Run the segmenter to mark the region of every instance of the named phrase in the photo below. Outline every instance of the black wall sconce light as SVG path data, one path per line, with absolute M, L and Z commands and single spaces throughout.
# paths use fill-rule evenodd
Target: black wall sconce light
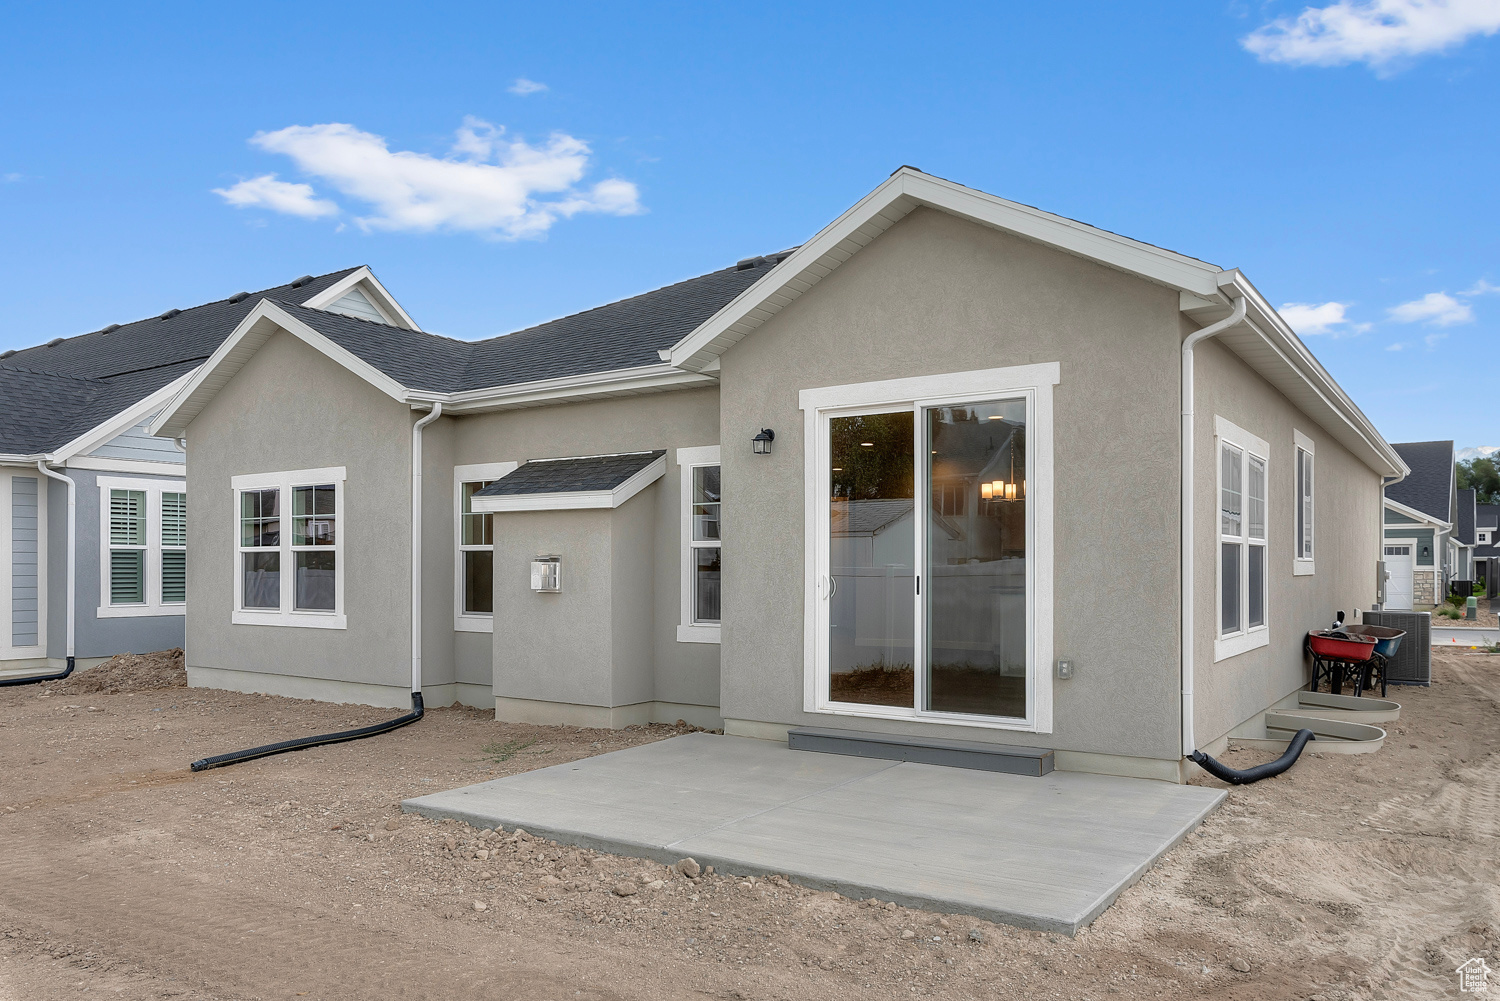
M 775 432 L 768 428 L 762 428 L 759 433 L 752 438 L 752 446 L 754 454 L 762 455 L 770 453 L 772 444 L 775 438 Z

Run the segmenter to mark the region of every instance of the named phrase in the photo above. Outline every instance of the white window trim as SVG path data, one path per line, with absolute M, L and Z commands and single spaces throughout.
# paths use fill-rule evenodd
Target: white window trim
M 1292 478 L 1294 501 L 1292 509 L 1293 576 L 1315 575 L 1316 537 L 1316 491 L 1319 480 L 1316 470 L 1315 447 L 1312 439 L 1298 430 L 1293 429 L 1294 445 Z M 1296 519 L 1302 500 L 1297 485 L 1297 449 L 1306 452 L 1312 461 L 1313 477 L 1312 518 L 1313 556 L 1304 558 L 1300 554 L 1301 540 L 1296 531 Z
M 1046 363 L 802 390 L 798 403 L 804 414 L 805 561 L 804 634 L 804 712 L 890 719 L 981 728 L 1050 733 L 1053 728 L 1053 552 L 1054 548 L 1053 439 L 1053 387 L 1060 382 L 1060 363 Z M 829 449 L 826 430 L 830 416 L 887 408 L 948 406 L 1024 396 L 1028 410 L 1028 506 L 1028 604 L 1027 717 L 1019 719 L 924 711 L 916 708 L 861 706 L 830 702 L 827 677 L 819 666 L 827 660 L 826 608 L 818 585 L 826 571 Z
M 454 539 L 455 567 L 454 578 L 454 631 L 488 633 L 493 633 L 493 614 L 464 612 L 464 569 L 462 555 L 462 484 L 466 482 L 488 481 L 498 479 L 514 471 L 519 466 L 519 462 L 496 462 L 490 463 L 455 465 L 453 483 Z
M 1214 448 L 1214 531 L 1211 535 L 1214 547 L 1215 587 L 1215 602 L 1212 620 L 1214 624 L 1214 662 L 1220 661 L 1269 644 L 1271 615 L 1270 598 L 1271 565 L 1270 556 L 1271 501 L 1273 468 L 1268 443 L 1216 414 Z M 1223 536 L 1220 511 L 1222 503 L 1222 445 L 1226 443 L 1240 449 L 1242 454 L 1242 542 L 1247 550 L 1240 562 L 1240 609 L 1242 628 L 1226 636 L 1219 631 L 1222 618 L 1222 542 L 1227 541 Z M 1264 578 L 1266 623 L 1255 627 L 1248 627 L 1248 520 L 1248 458 L 1252 455 L 1266 462 L 1266 563 L 1263 569 Z
M 312 469 L 240 475 L 231 478 L 233 499 L 231 544 L 233 553 L 233 601 L 231 621 L 236 624 L 304 628 L 347 629 L 345 610 L 345 545 L 349 524 L 345 492 L 346 467 L 325 467 Z M 335 485 L 335 609 L 331 611 L 299 610 L 294 608 L 295 559 L 292 546 L 292 487 L 331 483 Z M 242 609 L 243 561 L 241 557 L 241 494 L 244 490 L 272 488 L 281 489 L 281 608 L 274 610 Z
M 698 467 L 721 465 L 721 449 L 719 445 L 675 449 L 675 458 L 679 467 L 680 491 L 681 586 L 680 619 L 677 629 L 677 642 L 719 644 L 721 640 L 721 625 L 695 623 L 693 619 L 692 585 L 692 551 L 695 547 L 692 542 L 693 470 Z
M 165 492 L 186 493 L 185 480 L 142 479 L 107 476 L 99 476 L 96 481 L 100 500 L 99 564 L 100 586 L 96 618 L 114 618 L 185 615 L 186 602 L 165 603 L 161 599 L 161 539 L 162 517 L 161 494 Z M 117 489 L 146 492 L 145 602 L 139 604 L 113 605 L 109 603 L 110 585 L 110 557 L 109 502 L 110 492 Z

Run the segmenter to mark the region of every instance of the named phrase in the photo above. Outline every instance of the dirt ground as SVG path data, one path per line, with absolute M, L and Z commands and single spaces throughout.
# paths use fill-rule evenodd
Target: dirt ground
M 1493 629 L 1500 625 L 1500 617 L 1489 597 L 1478 597 L 1476 601 L 1476 619 L 1470 620 L 1462 618 L 1452 619 L 1434 614 L 1432 622 L 1432 626 L 1444 628 L 1462 628 Z M 1454 609 L 1462 615 L 1463 609 Z
M 1433 688 L 1396 690 L 1405 711 L 1378 754 L 1307 756 L 1283 777 L 1231 791 L 1226 805 L 1075 939 L 804 890 L 779 879 L 750 882 L 719 873 L 690 879 L 661 866 L 399 814 L 401 798 L 668 737 L 680 731 L 659 726 L 617 732 L 499 724 L 488 713 L 451 707 L 390 735 L 193 774 L 186 763 L 210 753 L 387 718 L 391 711 L 183 688 L 136 690 L 123 674 L 105 692 L 0 688 L 0 1001 L 88 997 L 220 999 L 444 998 L 567 1001 L 574 999 L 1116 998 L 1347 999 L 1459 997 L 1453 969 L 1475 955 L 1500 969 L 1500 656 L 1444 654 L 1437 658 Z M 1267 755 L 1233 751 L 1227 759 L 1240 768 Z

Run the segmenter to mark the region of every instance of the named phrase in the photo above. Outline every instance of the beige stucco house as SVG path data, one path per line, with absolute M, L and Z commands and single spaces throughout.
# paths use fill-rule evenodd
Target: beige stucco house
M 607 727 L 676 719 L 778 741 L 798 726 L 1053 750 L 1056 767 L 1180 779 L 1186 750 L 1219 750 L 1230 733 L 1305 684 L 1304 632 L 1375 600 L 1384 481 L 1406 474 L 1404 463 L 1243 275 L 904 168 L 801 246 L 508 336 L 468 344 L 421 332 L 393 303 L 366 321 L 266 297 L 154 421 L 154 434 L 186 438 L 191 506 L 186 651 L 191 684 L 404 707 L 415 685 L 430 702 L 493 706 L 500 718 Z

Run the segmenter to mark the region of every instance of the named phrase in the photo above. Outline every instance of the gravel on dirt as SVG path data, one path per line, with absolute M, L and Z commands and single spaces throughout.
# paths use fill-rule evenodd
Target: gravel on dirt
M 435 708 L 421 723 L 380 737 L 191 774 L 186 763 L 207 753 L 386 719 L 390 710 L 178 687 L 91 694 L 13 689 L 0 692 L 0 1001 L 83 997 L 230 999 L 294 998 L 651 999 L 1039 998 L 1405 999 L 1454 996 L 1454 968 L 1476 955 L 1500 968 L 1500 656 L 1438 654 L 1433 688 L 1395 690 L 1405 709 L 1380 752 L 1352 757 L 1310 752 L 1284 776 L 1231 790 L 1226 804 L 1075 939 L 806 889 L 781 876 L 751 878 L 682 862 L 669 866 L 552 843 L 520 830 L 488 830 L 401 814 L 402 798 L 675 736 L 686 728 L 654 726 L 608 731 L 496 723 L 489 711 Z M 1231 751 L 1225 758 L 1237 768 L 1267 759 L 1267 752 Z

